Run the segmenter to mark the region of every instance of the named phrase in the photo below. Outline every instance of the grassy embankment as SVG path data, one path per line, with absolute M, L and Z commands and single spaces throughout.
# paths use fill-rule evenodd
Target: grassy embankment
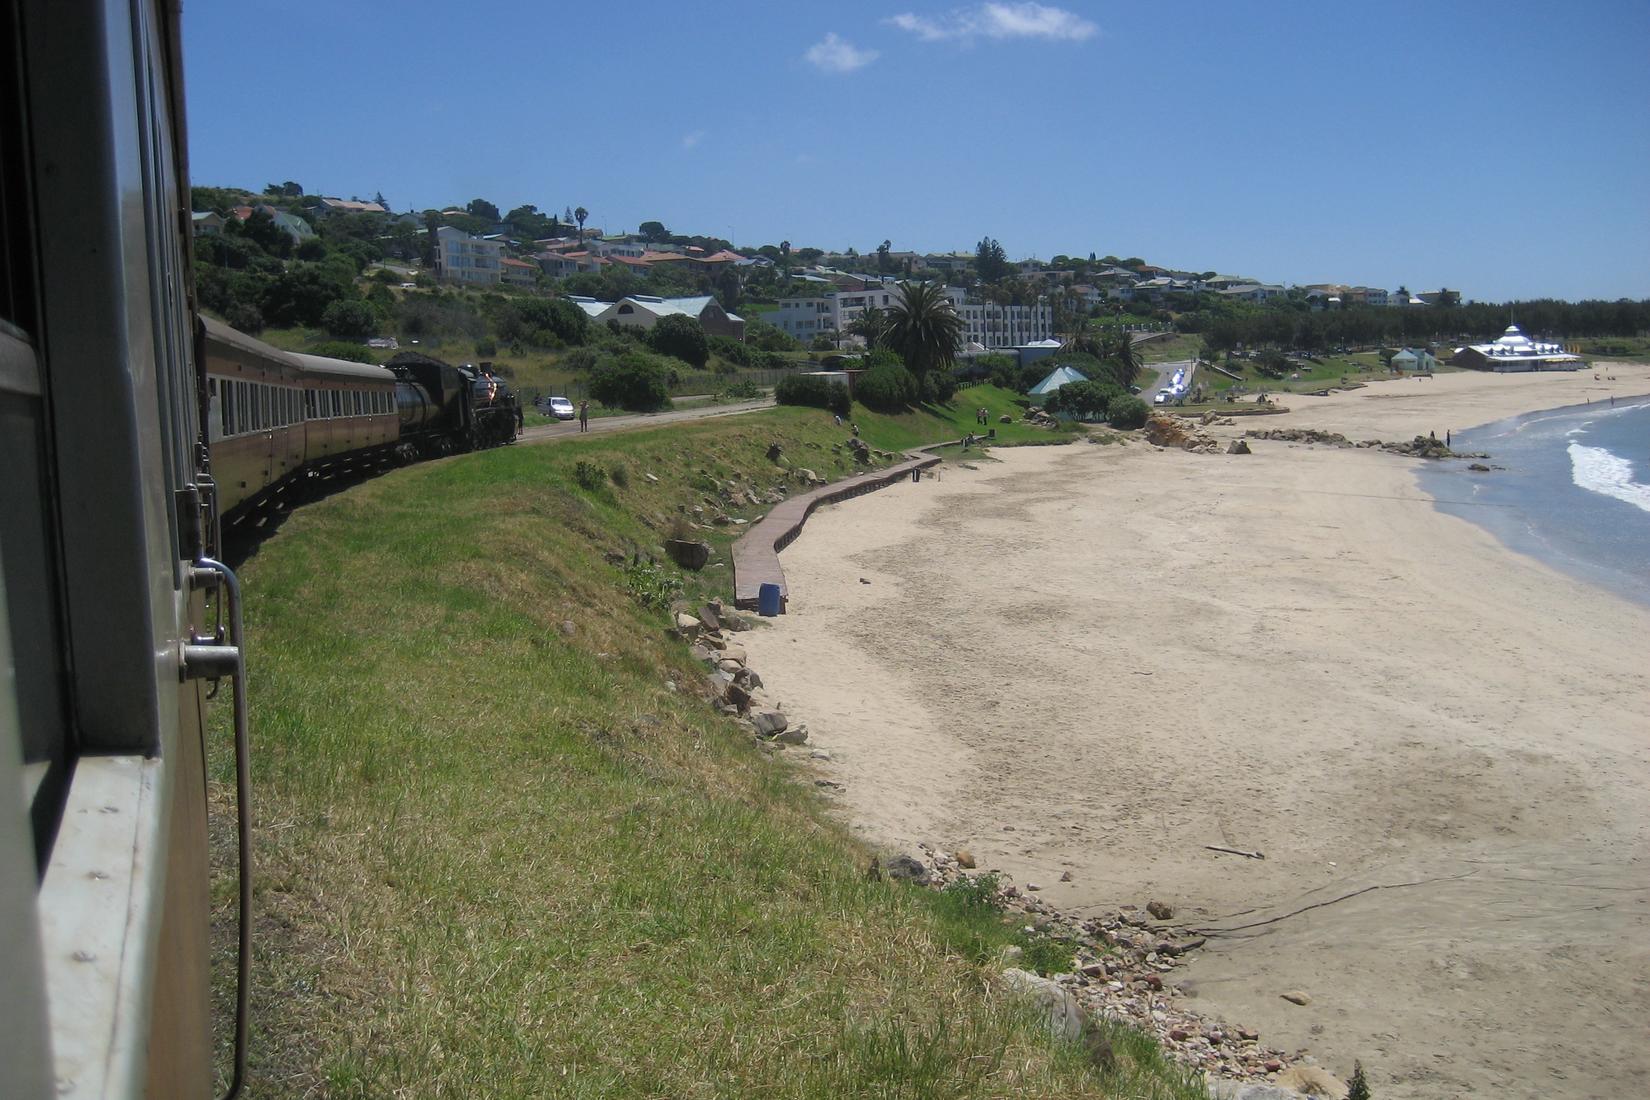
M 763 454 L 777 440 L 792 463 L 835 477 L 850 465 L 830 447 L 847 436 L 818 410 L 781 409 L 745 417 L 481 453 L 400 470 L 298 511 L 244 566 L 253 712 L 257 873 L 252 1089 L 257 1096 L 854 1096 L 965 1097 L 1036 1095 L 1190 1098 L 1201 1094 L 1136 1034 L 1110 1031 L 1115 1060 L 1105 1070 L 1079 1045 L 1052 1042 L 1024 1007 L 993 991 L 990 961 L 1015 932 L 966 898 L 867 879 L 866 854 L 828 812 L 803 771 L 767 756 L 693 692 L 701 674 L 658 610 L 645 609 L 625 587 L 651 578 L 607 559 L 655 543 L 675 516 L 704 500 L 706 474 L 768 486 L 789 475 Z M 1011 408 L 1013 395 L 979 390 L 960 394 L 956 415 L 858 416 L 862 436 L 881 449 L 950 435 L 978 403 Z M 228 760 L 214 759 L 213 798 L 228 803 Z M 606 471 L 594 490 L 577 487 L 577 464 Z M 726 589 L 727 570 L 709 569 L 702 583 Z M 707 530 L 722 561 L 731 534 Z

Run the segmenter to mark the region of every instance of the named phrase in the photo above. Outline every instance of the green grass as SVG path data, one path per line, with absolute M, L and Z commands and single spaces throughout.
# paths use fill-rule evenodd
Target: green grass
M 1176 334 L 1165 338 L 1155 340 L 1139 345 L 1142 363 L 1151 364 L 1195 359 L 1202 344 L 1202 337 L 1196 334 Z
M 692 691 L 701 674 L 665 621 L 626 590 L 636 575 L 603 559 L 653 545 L 683 509 L 702 503 L 711 476 L 769 484 L 798 477 L 764 455 L 779 440 L 789 463 L 836 477 L 854 467 L 830 447 L 847 436 L 818 410 L 780 409 L 750 416 L 467 455 L 398 470 L 294 513 L 242 568 L 249 636 L 257 853 L 252 1094 L 265 1097 L 790 1096 L 802 1097 L 1199 1096 L 1173 1068 L 1121 1057 L 1101 1068 L 1081 1048 L 1049 1041 L 1023 1006 L 994 991 L 981 944 L 1005 933 L 995 913 L 945 914 L 937 895 L 865 876 L 867 855 L 787 767 L 761 753 Z M 953 429 L 943 415 L 864 416 L 861 435 L 879 448 Z M 214 736 L 212 795 L 220 811 L 232 800 L 226 736 Z M 572 472 L 580 461 L 627 474 L 577 488 Z M 689 592 L 725 590 L 725 569 L 683 579 Z M 725 561 L 729 531 L 705 531 Z M 213 895 L 227 919 L 231 881 Z

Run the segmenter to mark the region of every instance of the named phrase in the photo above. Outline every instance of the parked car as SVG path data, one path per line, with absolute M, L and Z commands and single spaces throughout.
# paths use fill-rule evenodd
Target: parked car
M 1170 391 L 1166 389 L 1160 389 L 1154 396 L 1153 400 L 1154 404 L 1161 405 L 1168 404 L 1172 397 Z
M 543 411 L 559 420 L 573 420 L 576 416 L 576 410 L 571 401 L 565 397 L 553 396 L 542 399 L 541 404 Z

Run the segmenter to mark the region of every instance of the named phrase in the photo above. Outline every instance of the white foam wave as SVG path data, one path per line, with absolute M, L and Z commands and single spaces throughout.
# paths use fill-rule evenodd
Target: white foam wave
M 1572 480 L 1578 487 L 1614 498 L 1650 512 L 1650 486 L 1634 481 L 1632 463 L 1605 449 L 1572 443 L 1567 447 L 1572 464 Z

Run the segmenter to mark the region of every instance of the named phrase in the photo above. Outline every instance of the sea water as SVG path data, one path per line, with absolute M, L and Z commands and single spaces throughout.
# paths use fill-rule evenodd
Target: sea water
M 1513 550 L 1535 556 L 1566 572 L 1639 601 L 1650 604 L 1650 398 L 1637 397 L 1537 412 L 1453 434 L 1453 450 L 1489 453 L 1490 472 L 1470 472 L 1465 461 L 1433 463 L 1422 475 L 1424 488 L 1436 498 L 1440 510 L 1482 524 Z

